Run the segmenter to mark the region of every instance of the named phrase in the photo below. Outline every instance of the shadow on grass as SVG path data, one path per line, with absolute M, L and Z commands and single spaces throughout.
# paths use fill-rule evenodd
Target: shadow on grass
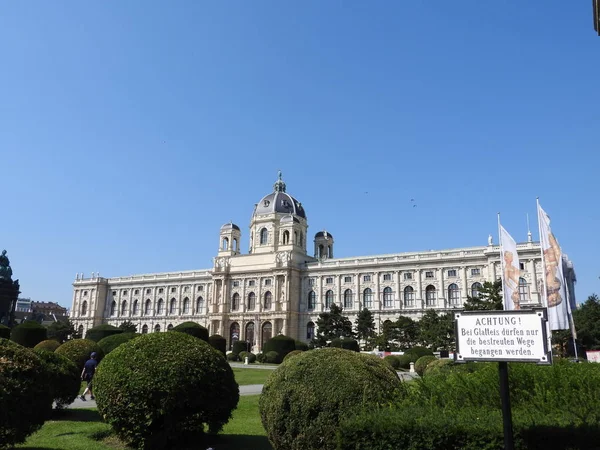
M 61 410 L 53 410 L 51 415 L 50 420 L 61 421 L 90 422 L 103 422 L 103 421 L 97 410 L 83 409 L 65 409 Z
M 243 449 L 262 450 L 273 450 L 266 436 L 246 435 L 218 435 L 214 436 L 208 436 L 205 443 L 219 450 L 239 450 Z

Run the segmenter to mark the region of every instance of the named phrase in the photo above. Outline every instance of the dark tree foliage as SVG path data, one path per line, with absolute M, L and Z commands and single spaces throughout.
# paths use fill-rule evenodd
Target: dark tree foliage
M 596 350 L 600 349 L 600 299 L 596 294 L 592 294 L 588 298 L 581 306 L 573 311 L 573 318 L 577 335 L 578 342 L 582 344 L 587 350 Z
M 359 313 L 357 317 L 355 322 L 355 326 L 356 334 L 357 338 L 363 341 L 367 341 L 375 335 L 375 324 L 372 312 L 368 308 L 363 308 Z
M 329 310 L 320 314 L 317 323 L 317 332 L 314 340 L 316 346 L 323 347 L 327 345 L 327 341 L 330 341 L 338 337 L 353 337 L 352 322 L 347 317 L 342 314 L 343 310 L 340 306 L 333 304 Z
M 455 347 L 454 326 L 454 318 L 451 313 L 440 315 L 434 310 L 427 310 L 426 312 L 418 323 L 419 327 L 419 339 L 421 344 L 433 350 L 444 349 L 451 349 Z
M 119 329 L 123 330 L 124 333 L 137 333 L 137 327 L 133 322 L 129 321 L 125 321 L 118 326 Z
M 48 325 L 47 329 L 48 339 L 53 339 L 61 343 L 63 343 L 70 339 L 74 339 L 80 337 L 73 324 L 68 318 L 66 321 L 56 321 Z
M 484 282 L 482 287 L 479 290 L 479 297 L 474 297 L 468 296 L 464 306 L 465 311 L 482 310 L 503 310 L 502 283 L 500 279 L 493 282 Z

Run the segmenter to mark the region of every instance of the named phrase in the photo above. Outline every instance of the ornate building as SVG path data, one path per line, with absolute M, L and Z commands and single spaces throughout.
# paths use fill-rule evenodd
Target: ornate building
M 82 332 L 101 323 L 117 325 L 125 321 L 134 322 L 141 333 L 165 331 L 184 321 L 194 321 L 208 327 L 211 334 L 221 334 L 231 343 L 237 339 L 248 340 L 257 352 L 268 338 L 280 333 L 308 342 L 314 335 L 318 315 L 335 303 L 343 307 L 345 313 L 353 322 L 360 309 L 367 308 L 373 311 L 378 326 L 401 315 L 419 319 L 428 308 L 443 312 L 461 308 L 468 295 L 475 296 L 484 281 L 492 281 L 500 276 L 499 246 L 494 245 L 490 236 L 487 246 L 444 250 L 342 258 L 334 258 L 334 238 L 328 231 L 319 231 L 313 238 L 313 257 L 307 253 L 308 238 L 306 213 L 301 203 L 288 194 L 280 173 L 273 190 L 256 204 L 250 223 L 250 246 L 248 254 L 242 254 L 240 247 L 241 231 L 237 225 L 229 222 L 220 228 L 218 252 L 210 269 L 105 278 L 95 274 L 88 278 L 78 273 L 75 280 L 71 318 Z M 542 269 L 539 243 L 532 242 L 530 233 L 527 243 L 517 244 L 521 266 L 520 291 L 521 305 L 536 306 L 541 304 Z M 573 305 L 575 276 L 571 262 L 564 261 Z

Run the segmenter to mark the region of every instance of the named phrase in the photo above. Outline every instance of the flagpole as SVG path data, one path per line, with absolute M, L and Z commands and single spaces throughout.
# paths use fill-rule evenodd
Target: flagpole
M 540 210 L 540 206 L 539 197 L 536 197 L 537 210 L 538 226 L 539 237 L 540 249 L 542 268 L 542 279 L 543 283 L 542 288 L 542 306 L 548 309 L 547 293 L 546 269 L 545 265 L 543 244 L 541 224 Z M 547 327 L 548 333 L 548 340 L 549 348 L 552 348 L 552 330 L 550 326 Z M 550 323 L 548 320 L 548 325 Z
M 505 310 L 509 309 L 507 307 L 506 293 L 504 275 L 504 264 L 502 252 L 502 236 L 501 229 L 500 214 L 498 211 L 497 215 L 498 223 L 498 228 L 499 242 L 500 250 L 499 255 L 500 253 L 501 273 L 502 290 L 503 304 L 503 309 Z
M 567 309 L 569 320 L 569 324 L 573 341 L 575 359 L 578 360 L 578 353 L 576 341 L 576 337 L 577 337 L 570 303 L 570 298 L 569 287 L 566 282 L 566 278 L 563 273 L 563 281 L 565 288 L 566 297 L 567 305 Z M 561 262 L 562 264 L 562 259 Z

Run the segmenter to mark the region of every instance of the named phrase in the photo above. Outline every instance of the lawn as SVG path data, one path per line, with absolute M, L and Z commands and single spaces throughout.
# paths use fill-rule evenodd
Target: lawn
M 264 384 L 266 380 L 270 375 L 274 371 L 266 369 L 262 369 L 240 368 L 234 367 L 233 370 L 237 383 L 241 386 L 245 385 L 260 384 Z
M 68 450 L 123 450 L 127 448 L 117 439 L 113 436 L 109 426 L 103 422 L 95 409 L 71 409 L 63 411 L 55 411 L 53 419 L 46 422 L 42 428 L 28 439 L 25 444 L 17 447 L 21 449 L 34 450 L 61 449 Z M 232 420 L 225 427 L 221 434 L 207 438 L 206 446 L 212 446 L 218 450 L 236 450 L 245 449 L 268 450 L 272 449 L 266 437 L 260 419 L 258 408 L 258 402 L 259 396 L 240 397 L 238 408 L 234 411 Z

